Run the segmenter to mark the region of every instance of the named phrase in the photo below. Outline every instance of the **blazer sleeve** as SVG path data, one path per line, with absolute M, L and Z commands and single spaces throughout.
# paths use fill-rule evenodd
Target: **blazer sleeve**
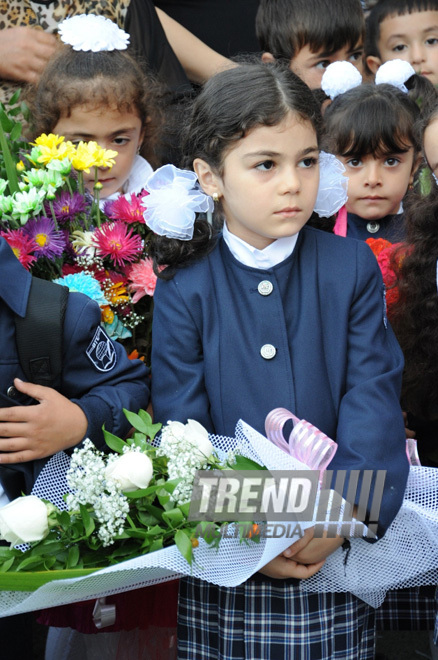
M 210 431 L 214 431 L 210 413 L 210 404 L 205 385 L 204 368 L 204 361 L 200 307 L 200 301 L 190 300 L 183 296 L 175 278 L 169 281 L 158 280 L 154 296 L 154 315 L 153 319 L 151 367 L 152 371 L 152 402 L 155 420 L 165 424 L 168 420 L 185 422 L 189 419 L 195 419 Z
M 340 469 L 347 467 L 362 470 L 386 470 L 386 476 L 378 520 L 378 537 L 382 536 L 402 504 L 409 468 L 406 452 L 406 438 L 403 419 L 399 400 L 403 367 L 403 355 L 386 317 L 385 293 L 382 278 L 374 255 L 364 243 L 357 241 L 356 283 L 348 323 L 348 354 L 345 393 L 340 402 L 337 432 L 338 450 L 329 468 Z
M 108 431 L 123 437 L 129 432 L 131 426 L 123 413 L 123 408 L 136 412 L 141 408 L 146 408 L 149 402 L 148 369 L 140 360 L 130 360 L 127 356 L 125 348 L 119 343 L 110 339 L 100 326 L 101 315 L 100 308 L 94 301 L 79 293 L 70 293 L 64 324 L 63 368 L 61 393 L 80 406 L 86 415 L 88 422 L 87 435 L 99 449 L 105 447 L 102 429 L 103 423 Z M 105 362 L 101 360 L 101 350 L 106 347 L 107 357 Z

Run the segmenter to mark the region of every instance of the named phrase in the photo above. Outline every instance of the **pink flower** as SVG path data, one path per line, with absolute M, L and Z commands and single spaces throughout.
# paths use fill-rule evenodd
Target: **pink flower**
M 128 279 L 130 283 L 130 290 L 135 292 L 132 298 L 134 304 L 140 300 L 144 295 L 153 296 L 154 294 L 157 278 L 153 270 L 151 258 L 145 258 L 132 266 L 128 274 Z
M 94 243 L 100 256 L 104 257 L 108 257 L 113 261 L 114 265 L 122 266 L 127 262 L 131 262 L 136 260 L 143 248 L 143 243 L 141 237 L 132 233 L 132 232 L 123 221 L 116 221 L 111 223 L 107 223 L 95 230 L 93 240 Z
M 145 225 L 144 212 L 147 208 L 142 205 L 142 200 L 146 195 L 148 193 L 142 193 L 140 197 L 134 194 L 126 196 L 120 196 L 117 200 L 105 203 L 104 212 L 112 219 L 117 220 L 121 220 L 127 223 L 139 222 Z
M 9 230 L 3 231 L 0 235 L 4 237 L 7 242 L 22 265 L 28 270 L 36 260 L 36 258 L 32 253 L 35 246 L 33 240 L 18 228 L 17 230 Z

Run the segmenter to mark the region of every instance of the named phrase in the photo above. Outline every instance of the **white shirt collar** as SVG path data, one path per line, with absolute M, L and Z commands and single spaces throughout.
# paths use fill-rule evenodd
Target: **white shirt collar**
M 260 250 L 250 245 L 229 231 L 225 221 L 223 229 L 223 237 L 228 247 L 235 258 L 240 262 L 249 267 L 266 270 L 275 266 L 283 261 L 292 254 L 298 237 L 298 233 L 292 236 L 277 239 L 271 244 L 262 250 Z
M 101 209 L 103 209 L 105 202 L 116 200 L 122 193 L 123 195 L 142 192 L 140 191 L 145 188 L 146 181 L 153 172 L 153 168 L 144 158 L 139 155 L 136 155 L 134 161 L 129 177 L 123 187 L 123 193 L 117 192 L 101 200 L 99 205 Z

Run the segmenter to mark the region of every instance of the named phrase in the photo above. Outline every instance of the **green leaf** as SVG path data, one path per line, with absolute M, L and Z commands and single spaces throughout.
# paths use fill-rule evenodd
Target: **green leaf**
M 163 513 L 163 518 L 170 526 L 175 528 L 181 524 L 184 520 L 184 516 L 179 508 L 174 508 L 170 510 Z
M 84 525 L 85 533 L 88 538 L 91 535 L 95 528 L 95 524 L 87 509 L 84 505 L 80 504 L 80 510 L 82 521 Z
M 193 554 L 193 549 L 192 545 L 191 540 L 187 533 L 182 530 L 178 530 L 175 534 L 175 542 L 179 551 L 186 560 L 190 565 L 192 564 Z
M 11 97 L 8 102 L 8 105 L 11 106 L 15 105 L 18 101 L 21 94 L 21 87 L 19 90 L 18 88 L 15 92 Z
M 21 135 L 22 129 L 22 127 L 20 123 L 16 123 L 14 127 L 12 129 L 10 135 L 10 139 L 15 141 L 19 139 Z
M 3 129 L 6 133 L 10 133 L 15 123 L 11 120 L 3 109 L 0 109 L 0 124 Z
M 266 468 L 260 465 L 254 461 L 238 454 L 235 458 L 235 462 L 232 467 L 233 469 L 238 470 L 266 470 Z
M 119 454 L 123 454 L 123 449 L 129 445 L 120 438 L 107 431 L 104 428 L 103 432 L 106 444 L 112 450 Z
M 67 562 L 67 568 L 73 568 L 78 564 L 80 556 L 79 549 L 78 545 L 75 544 L 69 548 Z
M 80 569 L 70 569 L 28 572 L 8 572 L 0 576 L 0 589 L 7 591 L 33 591 L 37 589 L 41 586 L 53 580 L 59 580 L 87 576 L 100 569 L 97 567 L 94 568 Z
M 12 129 L 13 123 L 7 116 L 4 111 L 0 107 L 0 145 L 3 155 L 4 163 L 8 180 L 8 186 L 11 195 L 19 190 L 17 173 L 15 164 L 12 158 L 7 139 L 5 133 Z M 5 128 L 5 126 L 9 126 L 11 128 Z
M 136 414 L 125 409 L 122 409 L 125 415 L 132 426 L 137 430 L 145 434 L 149 438 L 153 439 L 157 433 L 161 428 L 162 424 L 152 424 L 152 420 L 151 416 L 147 412 L 143 410 L 139 411 L 139 414 Z
M 13 564 L 15 560 L 15 557 L 12 557 L 5 561 L 0 565 L 0 572 L 2 572 L 3 573 L 8 571 L 9 569 Z
M 149 552 L 155 552 L 153 551 L 161 550 L 163 547 L 163 537 L 155 539 L 150 545 L 149 548 Z

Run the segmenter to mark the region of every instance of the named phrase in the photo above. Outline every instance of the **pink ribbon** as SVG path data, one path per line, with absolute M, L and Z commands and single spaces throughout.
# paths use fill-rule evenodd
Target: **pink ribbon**
M 417 443 L 416 439 L 412 438 L 406 438 L 406 452 L 410 466 L 421 466 L 421 464 L 418 453 Z
M 337 444 L 317 428 L 305 420 L 300 420 L 288 410 L 283 408 L 276 408 L 267 415 L 265 422 L 266 437 L 274 444 L 282 450 L 306 465 L 311 469 L 325 470 L 329 464 L 337 450 Z M 285 423 L 291 419 L 294 426 L 288 440 L 284 439 L 283 430 Z

